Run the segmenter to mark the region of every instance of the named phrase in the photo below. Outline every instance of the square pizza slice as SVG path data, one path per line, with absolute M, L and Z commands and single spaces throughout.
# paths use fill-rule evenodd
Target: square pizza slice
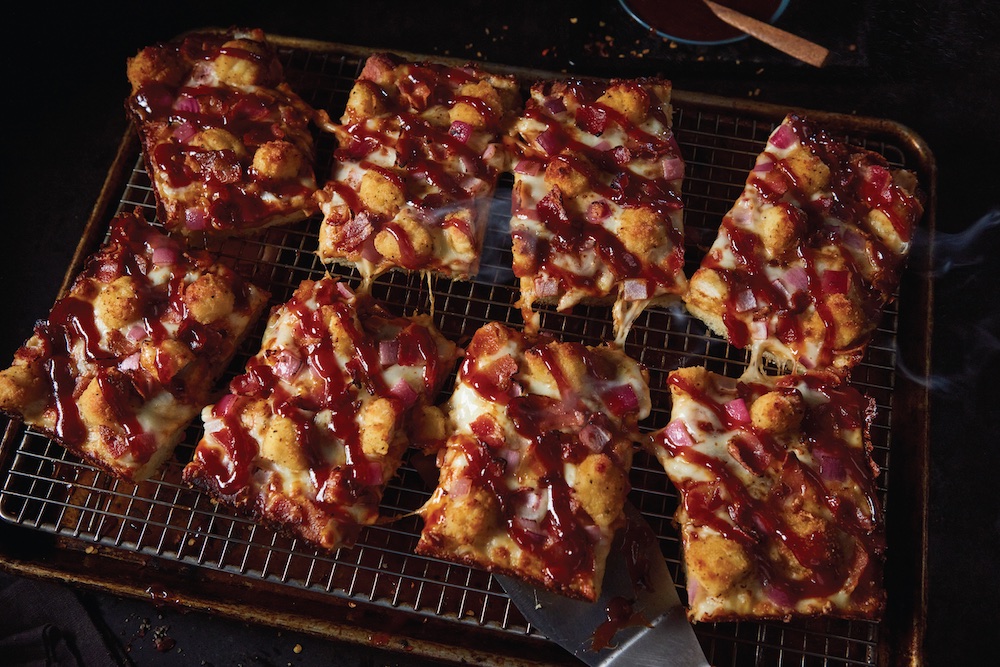
M 379 504 L 386 484 L 395 475 L 410 441 L 408 429 L 423 408 L 430 407 L 459 356 L 456 346 L 439 334 L 427 316 L 395 317 L 370 298 L 354 294 L 345 283 L 326 277 L 302 282 L 289 300 L 271 312 L 259 353 L 249 360 L 244 373 L 231 381 L 229 393 L 203 411 L 204 434 L 183 474 L 186 481 L 231 508 L 326 551 L 353 544 L 362 528 L 379 520 Z
M 909 171 L 891 168 L 880 154 L 839 141 L 798 115 L 790 114 L 772 132 L 733 208 L 724 217 L 714 243 L 693 276 L 684 299 L 689 311 L 737 348 L 752 347 L 784 367 L 829 370 L 844 375 L 861 360 L 881 318 L 884 306 L 894 297 L 917 223 L 923 210 L 915 176 Z
M 520 95 L 516 79 L 484 72 L 474 67 L 458 67 L 437 63 L 408 61 L 393 54 L 379 53 L 369 57 L 349 96 L 340 124 L 328 124 L 339 140 L 331 177 L 316 196 L 323 214 L 318 253 L 323 262 L 354 264 L 367 282 L 389 269 L 432 272 L 452 278 L 467 279 L 478 271 L 488 219 L 488 206 L 506 159 L 502 144 L 512 112 L 519 106 Z
M 883 612 L 885 597 L 882 579 L 885 545 L 884 523 L 875 481 L 878 469 L 871 457 L 869 430 L 874 404 L 832 375 L 794 375 L 737 380 L 717 375 L 697 366 L 675 370 L 667 378 L 672 399 L 671 422 L 651 436 L 650 447 L 681 494 L 676 516 L 681 532 L 690 618 L 695 621 L 721 621 L 825 615 L 848 618 L 876 619 Z
M 512 576 L 566 596 L 590 600 L 599 597 L 607 557 L 616 531 L 625 523 L 623 513 L 634 444 L 638 440 L 637 421 L 650 413 L 647 370 L 620 350 L 609 346 L 592 347 L 546 338 L 529 337 L 500 323 L 489 323 L 478 330 L 467 347 L 453 394 L 448 401 L 448 440 L 439 454 L 440 477 L 432 496 L 420 511 L 424 524 L 416 552 Z
M 514 185 L 511 226 L 514 272 L 520 283 L 520 306 L 528 322 L 533 321 L 535 303 L 555 303 L 558 310 L 567 310 L 579 303 L 614 303 L 616 338 L 622 342 L 634 317 L 648 304 L 677 301 L 686 289 L 681 195 L 684 166 L 672 129 L 671 82 L 652 78 L 602 82 L 582 80 L 545 81 L 535 84 L 514 130 L 520 154 L 513 158 Z
M 237 30 L 226 32 L 198 32 L 142 49 L 127 62 L 127 77 L 132 87 L 126 107 L 140 138 L 145 164 L 150 175 L 161 221 L 168 230 L 188 234 L 200 233 L 221 236 L 249 235 L 269 226 L 289 223 L 309 217 L 315 210 L 314 140 L 309 126 L 315 112 L 289 88 L 275 49 L 260 30 Z
M 128 480 L 139 481 L 152 475 L 168 458 L 190 422 L 210 399 L 213 385 L 229 363 L 243 337 L 265 309 L 269 295 L 203 251 L 191 250 L 146 222 L 138 211 L 119 215 L 112 222 L 108 242 L 89 259 L 67 293 L 36 326 L 33 335 L 15 354 L 13 365 L 0 373 L 0 409 L 23 418 L 25 422 L 54 438 L 72 452 Z

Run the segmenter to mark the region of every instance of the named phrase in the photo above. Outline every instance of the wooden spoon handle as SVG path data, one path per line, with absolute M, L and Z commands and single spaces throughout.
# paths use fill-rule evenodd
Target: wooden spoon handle
M 797 59 L 817 67 L 823 67 L 829 55 L 829 51 L 825 48 L 814 43 L 724 6 L 710 0 L 703 0 L 715 15 L 724 22 L 769 45 Z

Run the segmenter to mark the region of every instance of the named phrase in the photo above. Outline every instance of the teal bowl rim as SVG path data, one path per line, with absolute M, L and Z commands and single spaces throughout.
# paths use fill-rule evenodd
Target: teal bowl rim
M 746 39 L 748 35 L 740 35 L 729 39 L 705 41 L 699 40 L 692 40 L 680 38 L 658 29 L 652 27 L 636 14 L 629 5 L 629 0 L 619 0 L 620 5 L 623 7 L 630 17 L 645 28 L 664 38 L 669 39 L 678 43 L 697 45 L 714 45 L 734 43 Z M 784 12 L 791 0 L 781 0 L 768 22 L 772 23 L 778 19 Z

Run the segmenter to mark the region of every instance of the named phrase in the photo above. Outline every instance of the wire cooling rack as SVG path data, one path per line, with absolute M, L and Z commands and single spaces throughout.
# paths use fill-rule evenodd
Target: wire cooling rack
M 356 547 L 327 554 L 233 514 L 182 483 L 181 472 L 202 432 L 198 423 L 191 426 L 175 455 L 157 477 L 137 485 L 124 482 L 74 457 L 46 437 L 15 423 L 8 427 L 0 459 L 0 518 L 6 522 L 63 538 L 61 547 L 142 555 L 163 562 L 228 573 L 250 582 L 261 581 L 371 607 L 387 616 L 432 617 L 467 631 L 492 631 L 545 641 L 538 631 L 525 621 L 495 580 L 486 572 L 414 554 L 421 524 L 413 512 L 430 496 L 416 459 L 406 462 L 383 496 L 382 515 L 396 520 L 364 530 Z M 713 240 L 719 221 L 741 191 L 748 170 L 780 115 L 753 107 L 715 107 L 678 92 L 675 96 L 675 131 L 688 168 L 684 186 L 687 268 L 690 275 Z M 380 277 L 373 294 L 399 313 L 433 310 L 435 322 L 444 334 L 460 342 L 489 320 L 521 325 L 509 240 L 510 180 L 504 177 L 492 203 L 482 270 L 474 280 L 457 282 L 396 272 Z M 790 622 L 699 624 L 695 630 L 712 664 L 879 665 L 880 623 L 816 619 Z M 649 369 L 653 412 L 641 427 L 649 432 L 667 424 L 670 404 L 665 375 L 676 367 L 698 364 L 725 375 L 738 376 L 747 365 L 747 355 L 709 333 L 701 323 L 678 307 L 648 309 L 634 323 L 625 350 Z M 292 227 L 269 230 L 262 238 L 229 240 L 216 249 L 222 259 L 272 291 L 274 304 L 286 301 L 301 280 L 320 276 L 326 270 L 315 255 L 319 220 L 314 218 Z M 893 402 L 896 385 L 897 308 L 890 305 L 864 360 L 851 379 L 858 388 L 875 399 L 878 410 L 872 431 L 875 461 L 881 469 L 878 491 L 891 523 L 893 475 Z M 291 85 L 310 103 L 337 117 L 365 57 L 354 49 L 320 48 L 278 41 Z M 633 463 L 631 499 L 653 527 L 683 600 L 684 577 L 679 564 L 679 537 L 672 521 L 678 498 L 655 458 L 640 452 Z M 613 337 L 609 308 L 581 306 L 570 313 L 542 312 L 542 328 L 563 338 L 593 345 Z M 117 201 L 117 210 L 144 209 L 148 220 L 157 217 L 150 181 L 136 149 Z M 913 158 L 903 140 L 881 137 L 859 122 L 857 137 L 849 123 L 842 137 L 882 153 L 895 166 L 909 166 Z M 264 322 L 246 340 L 220 387 L 257 351 Z M 320 176 L 330 167 L 332 139 L 319 138 Z M 355 285 L 359 277 L 347 268 L 331 270 Z

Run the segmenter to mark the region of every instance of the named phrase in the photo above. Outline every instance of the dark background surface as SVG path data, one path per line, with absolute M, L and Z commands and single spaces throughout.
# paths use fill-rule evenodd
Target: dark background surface
M 94 4 L 62 10 L 42 3 L 22 8 L 17 21 L 7 21 L 4 165 L 4 239 L 0 247 L 0 359 L 9 358 L 50 306 L 127 126 L 122 105 L 128 90 L 124 60 L 146 45 L 198 27 L 244 25 L 283 35 L 601 76 L 661 75 L 673 80 L 676 88 L 793 106 L 887 118 L 909 126 L 929 144 L 938 164 L 938 185 L 931 427 L 927 665 L 971 664 L 994 650 L 1000 582 L 1000 513 L 996 497 L 1000 425 L 997 392 L 1000 310 L 996 278 L 1000 273 L 1000 111 L 1000 9 L 994 0 L 824 3 L 795 0 L 777 24 L 829 47 L 835 54 L 829 66 L 817 71 L 751 40 L 715 47 L 676 45 L 646 32 L 613 0 L 593 4 L 465 0 L 460 3 L 269 3 L 268 9 L 224 7 L 222 3 L 174 3 L 97 11 Z M 409 657 L 351 646 L 88 591 L 31 591 L 30 582 L 2 579 L 0 585 L 23 586 L 0 618 L 0 640 L 12 613 L 24 617 L 38 606 L 83 603 L 123 660 L 139 665 L 419 665 Z

